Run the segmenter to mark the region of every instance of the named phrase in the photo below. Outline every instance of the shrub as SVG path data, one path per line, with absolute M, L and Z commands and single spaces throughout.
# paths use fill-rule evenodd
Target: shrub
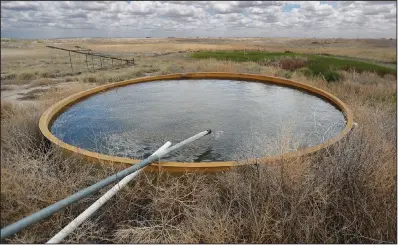
M 4 79 L 5 80 L 9 80 L 14 79 L 18 76 L 16 74 L 10 73 L 12 74 L 7 74 L 2 77 L 2 81 Z
M 35 78 L 35 75 L 33 73 L 27 72 L 23 72 L 25 73 L 22 73 L 17 77 L 21 80 L 30 80 Z
M 39 75 L 43 78 L 54 78 L 57 76 L 54 74 L 52 74 L 48 72 L 44 72 Z
M 174 64 L 170 64 L 172 65 L 168 66 L 167 71 L 170 73 L 182 73 L 183 71 L 184 70 L 180 67 Z
M 309 77 L 313 76 L 313 75 L 312 71 L 308 68 L 306 67 L 304 67 L 297 70 L 297 71 L 303 74 L 307 77 Z
M 277 59 L 275 58 L 266 58 L 264 59 L 259 61 L 258 64 L 264 66 L 271 66 L 278 67 L 279 65 L 279 63 Z
M 15 109 L 16 106 L 11 103 L 12 102 L 4 101 L 2 99 L 1 104 L 1 119 L 4 119 L 12 117 L 14 115 Z
M 301 68 L 307 65 L 307 59 L 305 58 L 283 58 L 279 60 L 279 66 L 283 69 L 291 71 Z
M 144 71 L 147 73 L 154 73 L 159 71 L 161 69 L 157 68 L 149 68 Z
M 144 76 L 144 71 L 143 70 L 139 70 L 135 72 L 134 73 L 135 78 L 136 77 L 140 77 Z
M 276 76 L 281 77 L 288 78 L 289 80 L 292 76 L 292 72 L 288 71 L 281 70 L 277 72 L 276 75 Z
M 95 83 L 97 82 L 97 78 L 95 76 L 89 75 L 91 76 L 84 77 L 83 82 L 90 83 Z
M 327 70 L 329 71 L 327 71 L 323 73 L 322 74 L 326 81 L 329 82 L 334 82 L 339 81 L 341 77 L 339 73 L 335 71 Z
M 73 80 L 73 78 L 71 77 L 67 77 L 65 80 L 65 82 L 72 82 Z
M 272 66 L 281 68 L 286 70 L 293 71 L 300 68 L 304 67 L 307 65 L 308 61 L 306 57 L 271 57 L 273 58 L 264 59 L 258 62 L 260 65 L 267 66 Z

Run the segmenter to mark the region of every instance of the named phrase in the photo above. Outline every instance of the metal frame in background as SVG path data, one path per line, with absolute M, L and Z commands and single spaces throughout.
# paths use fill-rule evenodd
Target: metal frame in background
M 111 59 L 112 63 L 112 67 L 113 65 L 113 61 L 116 60 L 123 62 L 127 65 L 135 65 L 135 60 L 133 59 L 126 59 L 115 57 L 110 56 L 99 53 L 95 53 L 90 49 L 83 48 L 79 46 L 75 46 L 76 50 L 69 49 L 52 46 L 45 46 L 52 49 L 55 49 L 69 52 L 69 56 L 70 64 L 72 72 L 73 72 L 73 68 L 71 56 L 71 52 L 85 55 L 86 56 L 85 60 L 87 67 L 88 71 L 89 70 L 88 61 L 88 57 L 91 56 L 93 62 L 93 57 L 100 57 L 101 67 L 102 69 L 102 60 L 105 59 Z

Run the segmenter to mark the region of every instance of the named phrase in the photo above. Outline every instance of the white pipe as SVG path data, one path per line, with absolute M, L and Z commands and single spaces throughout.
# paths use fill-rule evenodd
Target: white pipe
M 129 175 L 124 178 L 113 187 L 109 190 L 100 198 L 82 213 L 65 227 L 48 241 L 47 243 L 58 243 L 72 232 L 87 219 L 95 212 L 112 197 L 121 189 L 129 183 L 133 179 L 141 173 L 144 168 L 143 168 Z M 170 140 L 152 154 L 152 155 L 156 155 L 160 158 L 164 155 L 170 152 L 165 150 L 171 145 Z
M 122 188 L 130 181 L 136 177 L 145 168 L 143 168 L 129 175 L 124 178 L 117 184 L 113 187 L 94 203 L 87 209 L 65 227 L 48 241 L 47 243 L 58 243 L 68 235 L 72 232 L 88 218 L 112 197 Z M 167 142 L 151 155 L 156 155 L 159 159 L 167 154 L 172 151 L 177 149 L 202 137 L 211 133 L 210 128 L 189 138 L 171 147 L 170 148 L 171 142 Z

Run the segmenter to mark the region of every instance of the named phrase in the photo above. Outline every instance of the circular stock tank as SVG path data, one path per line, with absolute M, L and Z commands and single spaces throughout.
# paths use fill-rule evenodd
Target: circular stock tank
M 195 171 L 210 172 L 228 169 L 241 164 L 250 164 L 260 160 L 265 163 L 279 159 L 301 156 L 312 153 L 327 147 L 343 138 L 352 129 L 353 115 L 344 103 L 329 93 L 306 84 L 280 78 L 247 74 L 217 73 L 187 73 L 141 78 L 104 85 L 72 95 L 55 104 L 45 111 L 40 119 L 40 129 L 46 138 L 69 153 L 77 154 L 89 160 L 112 163 L 133 164 L 148 156 L 167 141 L 177 143 L 208 128 L 212 129 L 212 134 L 196 141 L 167 156 L 146 168 L 147 171 L 157 171 L 161 168 L 166 171 L 175 172 Z

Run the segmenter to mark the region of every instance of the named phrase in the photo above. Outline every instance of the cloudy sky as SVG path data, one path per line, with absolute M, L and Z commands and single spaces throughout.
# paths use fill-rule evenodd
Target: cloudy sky
M 156 1 L 78 2 L 57 1 L 51 2 L 15 1 L 9 2 L 1 1 L 1 36 L 15 38 L 48 38 L 71 37 L 166 37 L 171 36 L 182 37 L 308 37 L 327 38 L 331 37 L 354 38 L 396 38 L 396 1 L 372 2 L 298 1 L 227 1 L 223 2 L 203 1 L 192 2 L 186 1 L 176 1 L 160 2 Z

